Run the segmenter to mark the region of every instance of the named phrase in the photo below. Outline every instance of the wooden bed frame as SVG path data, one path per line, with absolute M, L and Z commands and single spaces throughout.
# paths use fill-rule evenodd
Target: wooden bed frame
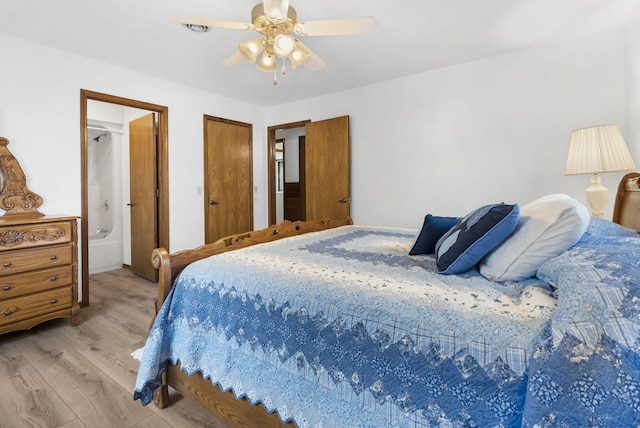
M 312 232 L 353 224 L 351 217 L 340 220 L 330 220 L 303 222 L 286 222 L 262 230 L 233 235 L 191 250 L 185 250 L 170 254 L 163 248 L 155 249 L 152 254 L 152 262 L 155 268 L 159 269 L 158 290 L 158 298 L 156 302 L 156 314 L 166 298 L 177 276 L 188 264 L 206 257 L 254 245 Z M 183 395 L 199 404 L 219 419 L 232 426 L 243 427 L 253 426 L 268 427 L 280 427 L 284 425 L 276 413 L 267 413 L 262 405 L 252 405 L 245 399 L 237 400 L 231 391 L 222 392 L 219 387 L 200 375 L 187 376 L 180 370 L 180 366 L 169 365 L 163 376 L 163 385 L 154 392 L 154 402 L 160 409 L 169 405 L 168 387 L 170 386 Z
M 632 172 L 625 175 L 620 181 L 617 192 L 614 207 L 612 221 L 632 229 L 640 231 L 640 173 L 636 172 Z

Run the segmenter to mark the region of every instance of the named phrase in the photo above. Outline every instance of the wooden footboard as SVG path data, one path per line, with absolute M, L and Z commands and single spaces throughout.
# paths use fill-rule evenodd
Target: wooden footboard
M 233 427 L 249 427 L 272 428 L 287 426 L 294 426 L 293 422 L 284 424 L 276 413 L 267 413 L 262 405 L 252 405 L 244 398 L 237 400 L 231 391 L 223 392 L 217 386 L 212 384 L 208 379 L 204 379 L 200 373 L 188 377 L 180 368 L 179 363 L 177 366 L 169 365 L 166 374 L 169 384 L 165 384 L 156 390 L 154 394 L 154 403 L 160 408 L 166 407 L 169 403 L 168 386 L 172 387 L 183 396 L 197 403 L 218 419 Z
M 179 273 L 189 264 L 206 257 L 254 245 L 312 232 L 353 224 L 349 217 L 342 220 L 329 220 L 305 222 L 287 222 L 261 230 L 233 235 L 191 250 L 185 250 L 170 254 L 163 248 L 155 249 L 152 254 L 152 261 L 155 268 L 159 269 L 158 298 L 156 302 L 156 314 L 162 305 Z M 258 426 L 263 427 L 283 426 L 277 414 L 268 414 L 261 405 L 253 406 L 245 399 L 236 400 L 232 392 L 223 392 L 216 386 L 198 374 L 188 377 L 180 369 L 179 365 L 169 367 L 163 376 L 163 385 L 154 392 L 154 403 L 162 409 L 169 404 L 168 395 L 168 385 L 185 396 L 196 402 L 218 418 L 231 426 L 244 427 Z

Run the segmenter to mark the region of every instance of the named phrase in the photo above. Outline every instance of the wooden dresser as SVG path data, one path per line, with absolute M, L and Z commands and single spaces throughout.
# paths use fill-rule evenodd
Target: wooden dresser
M 44 321 L 70 316 L 72 325 L 79 324 L 80 307 L 78 303 L 77 222 L 77 217 L 41 216 L 41 217 L 7 218 L 0 217 L 0 334 L 18 330 L 26 330 Z

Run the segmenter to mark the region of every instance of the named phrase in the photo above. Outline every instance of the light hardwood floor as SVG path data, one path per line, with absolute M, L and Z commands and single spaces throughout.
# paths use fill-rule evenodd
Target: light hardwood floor
M 82 309 L 80 326 L 72 327 L 68 319 L 50 321 L 23 332 L 16 332 L 0 335 L 0 428 L 27 427 L 101 428 L 118 427 L 181 427 L 212 427 L 221 428 L 226 426 L 196 405 L 175 393 L 171 394 L 171 405 L 162 411 L 151 404 L 145 407 L 133 399 L 133 391 L 139 362 L 130 357 L 131 352 L 143 346 L 154 312 L 154 303 L 156 296 L 156 284 L 135 276 L 127 268 L 90 276 L 90 306 Z

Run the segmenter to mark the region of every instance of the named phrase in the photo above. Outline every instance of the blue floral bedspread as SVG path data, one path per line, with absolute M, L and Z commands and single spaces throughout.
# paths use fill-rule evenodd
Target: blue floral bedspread
M 347 226 L 238 250 L 195 262 L 183 271 L 158 314 L 145 346 L 133 397 L 149 404 L 168 362 L 179 363 L 187 374 L 200 372 L 223 391 L 230 391 L 301 427 L 576 426 L 634 426 L 640 421 L 639 345 L 640 305 L 639 272 L 640 240 L 634 232 L 595 220 L 576 247 L 543 265 L 539 279 L 500 284 L 486 280 L 475 270 L 461 275 L 445 276 L 437 274 L 432 256 L 407 256 L 417 231 L 394 228 Z

